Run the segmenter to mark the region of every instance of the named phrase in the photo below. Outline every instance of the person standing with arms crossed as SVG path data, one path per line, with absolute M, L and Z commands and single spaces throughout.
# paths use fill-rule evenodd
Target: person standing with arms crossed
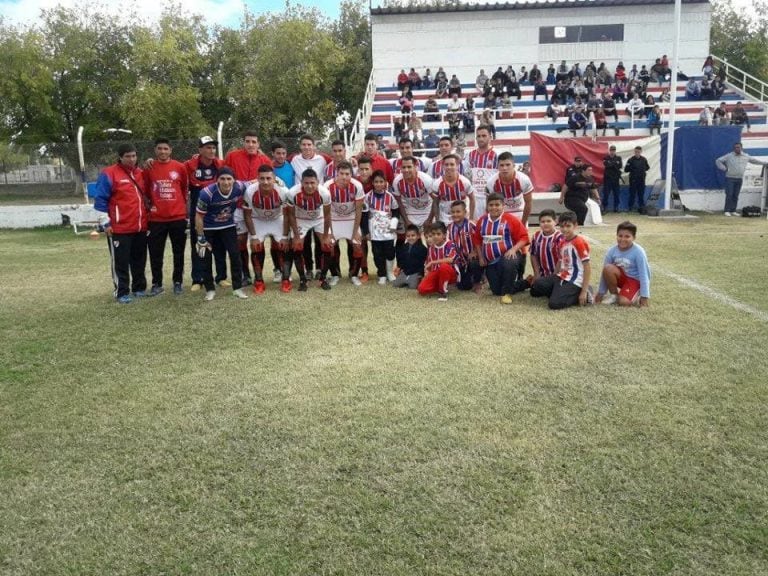
M 737 208 L 740 191 L 742 186 L 744 173 L 748 164 L 766 165 L 766 162 L 758 160 L 743 151 L 742 143 L 738 142 L 733 147 L 733 152 L 727 154 L 717 159 L 716 164 L 719 169 L 725 172 L 725 195 L 724 216 L 738 216 Z

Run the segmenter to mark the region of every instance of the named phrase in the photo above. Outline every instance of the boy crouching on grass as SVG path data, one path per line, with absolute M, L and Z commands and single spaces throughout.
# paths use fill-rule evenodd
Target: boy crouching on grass
M 447 235 L 457 251 L 457 264 L 459 271 L 459 280 L 456 287 L 460 290 L 473 290 L 478 294 L 482 289 L 482 273 L 477 252 L 474 247 L 475 224 L 467 218 L 466 204 L 460 200 L 455 200 L 451 206 L 451 217 L 452 221 L 447 228 Z
M 650 297 L 650 281 L 651 275 L 645 251 L 641 246 L 635 243 L 637 228 L 633 223 L 626 221 L 617 225 L 617 243 L 609 249 L 604 258 L 602 274 L 595 303 L 611 304 L 615 303 L 621 306 L 630 306 L 636 304 L 642 307 L 648 306 Z
M 578 226 L 577 215 L 570 210 L 561 214 L 557 220 L 563 237 L 560 246 L 557 268 L 558 280 L 554 282 L 549 296 L 548 305 L 550 309 L 562 309 L 572 306 L 590 304 L 592 299 L 589 290 L 589 283 L 591 275 L 590 256 L 590 248 L 588 243 L 582 236 L 578 235 Z
M 539 297 L 551 295 L 555 283 L 559 281 L 557 274 L 557 268 L 560 258 L 560 248 L 563 241 L 563 235 L 557 228 L 557 217 L 555 211 L 550 209 L 544 209 L 539 214 L 539 230 L 534 234 L 530 247 L 530 257 L 533 269 L 533 276 L 529 278 L 531 285 L 529 294 L 533 297 Z
M 405 241 L 401 246 L 397 248 L 396 255 L 397 265 L 399 270 L 392 284 L 395 288 L 404 287 L 412 289 L 417 289 L 423 277 L 425 263 L 427 256 L 427 249 L 422 242 L 418 225 L 411 224 L 406 227 L 405 234 Z
M 446 225 L 439 221 L 432 224 L 430 231 L 431 244 L 424 270 L 425 276 L 418 286 L 419 295 L 438 294 L 438 301 L 445 302 L 447 298 L 448 286 L 456 282 L 458 278 L 458 271 L 456 265 L 457 254 L 453 243 L 446 238 Z

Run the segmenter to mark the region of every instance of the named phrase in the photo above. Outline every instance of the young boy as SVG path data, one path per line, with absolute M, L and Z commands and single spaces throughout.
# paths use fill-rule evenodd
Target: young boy
M 445 302 L 447 298 L 448 285 L 456 282 L 458 278 L 458 269 L 456 264 L 457 253 L 453 243 L 446 236 L 447 230 L 445 224 L 439 221 L 432 224 L 430 229 L 431 243 L 424 269 L 425 276 L 418 286 L 418 291 L 421 296 L 438 293 L 438 301 Z
M 457 253 L 457 263 L 459 271 L 459 280 L 456 287 L 460 290 L 468 290 L 472 289 L 478 294 L 481 290 L 482 272 L 476 252 L 474 248 L 473 237 L 477 225 L 467 218 L 466 206 L 463 201 L 457 200 L 451 204 L 451 215 L 452 221 L 447 228 L 448 239 L 455 245 Z
M 556 214 L 554 210 L 546 209 L 539 212 L 539 229 L 534 235 L 530 249 L 530 257 L 534 272 L 531 281 L 530 294 L 533 297 L 549 296 L 552 292 L 554 285 L 558 280 L 557 271 L 557 266 L 560 256 L 560 248 L 564 238 L 561 233 L 556 227 Z
M 586 240 L 578 234 L 578 221 L 577 216 L 574 212 L 568 211 L 560 215 L 558 221 L 563 238 L 560 248 L 560 259 L 558 263 L 558 274 L 559 280 L 554 283 L 548 304 L 550 309 L 562 309 L 572 306 L 590 304 L 589 283 L 591 275 L 590 256 L 590 247 Z
M 649 305 L 650 293 L 650 281 L 651 275 L 645 251 L 641 246 L 635 243 L 637 228 L 633 223 L 626 221 L 617 225 L 617 244 L 611 247 L 605 255 L 602 275 L 595 302 L 609 304 L 616 303 L 620 306 L 630 306 L 634 304 L 644 307 Z M 606 292 L 610 295 L 604 298 Z
M 396 254 L 397 264 L 399 272 L 392 284 L 395 287 L 407 287 L 412 289 L 416 289 L 421 281 L 423 276 L 425 263 L 427 256 L 427 249 L 422 242 L 419 230 L 419 226 L 415 224 L 410 224 L 406 227 L 405 236 L 405 242 L 397 249 Z
M 375 264 L 377 268 L 378 282 L 381 285 L 394 281 L 395 248 L 394 244 L 399 214 L 399 206 L 397 200 L 389 190 L 389 185 L 384 172 L 380 170 L 375 170 L 371 177 L 373 188 L 365 197 L 364 203 L 369 215 L 369 230 Z
M 473 240 L 480 266 L 485 268 L 485 272 L 492 294 L 500 296 L 502 304 L 512 304 L 512 293 L 518 291 L 516 287 L 522 280 L 520 276 L 520 265 L 525 256 L 522 250 L 530 243 L 527 230 L 520 220 L 512 214 L 504 212 L 503 197 L 496 193 L 490 193 L 486 200 L 487 212 L 477 222 Z

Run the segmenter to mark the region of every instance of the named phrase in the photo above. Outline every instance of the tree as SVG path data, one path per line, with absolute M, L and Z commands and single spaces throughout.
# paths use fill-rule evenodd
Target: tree
M 752 11 L 756 16 L 751 15 L 744 8 L 736 9 L 728 0 L 716 0 L 713 4 L 713 10 L 711 32 L 711 49 L 712 53 L 754 76 L 764 81 L 768 81 L 768 0 L 754 0 Z
M 362 103 L 372 67 L 371 36 L 370 24 L 367 11 L 367 4 L 362 0 L 343 0 L 340 5 L 340 14 L 338 20 L 332 25 L 332 33 L 335 41 L 343 47 L 344 63 L 337 72 L 333 93 L 336 102 L 337 114 L 347 110 L 353 115 Z

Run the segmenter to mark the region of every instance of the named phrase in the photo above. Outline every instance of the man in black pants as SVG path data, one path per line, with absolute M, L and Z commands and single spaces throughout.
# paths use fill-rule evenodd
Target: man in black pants
M 613 211 L 618 213 L 620 201 L 620 188 L 621 172 L 623 165 L 621 157 L 616 154 L 616 146 L 611 145 L 609 149 L 609 154 L 604 157 L 604 176 L 602 206 L 602 211 L 607 212 L 609 201 L 613 193 Z
M 585 221 L 588 210 L 586 203 L 590 196 L 597 197 L 597 185 L 593 176 L 591 166 L 585 165 L 582 171 L 575 174 L 566 182 L 566 186 L 562 190 L 559 202 L 564 203 L 566 207 L 577 215 L 578 225 L 583 225 Z
M 638 211 L 643 214 L 645 210 L 644 198 L 645 192 L 645 180 L 646 174 L 650 167 L 646 158 L 642 154 L 642 147 L 636 146 L 634 150 L 634 155 L 627 160 L 624 171 L 629 174 L 629 211 L 634 210 L 635 200 L 637 198 Z

